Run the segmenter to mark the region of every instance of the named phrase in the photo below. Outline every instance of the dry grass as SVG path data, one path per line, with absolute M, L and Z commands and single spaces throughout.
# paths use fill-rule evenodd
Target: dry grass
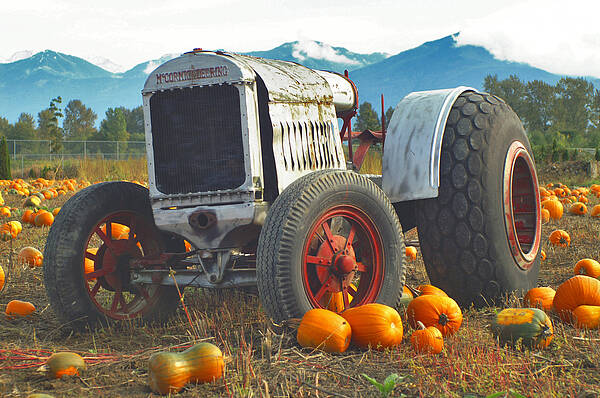
M 457 335 L 447 339 L 442 354 L 435 356 L 416 356 L 407 340 L 396 349 L 381 352 L 352 349 L 342 355 L 335 355 L 301 349 L 296 343 L 293 330 L 272 328 L 261 309 L 258 298 L 238 291 L 185 290 L 185 302 L 192 316 L 191 326 L 181 309 L 169 323 L 163 326 L 143 325 L 133 322 L 85 333 L 75 333 L 57 322 L 45 296 L 42 269 L 28 269 L 14 263 L 14 252 L 27 244 L 43 249 L 48 230 L 26 226 L 15 242 L 0 242 L 3 267 L 12 259 L 11 274 L 6 288 L 0 295 L 0 310 L 11 299 L 25 299 L 34 303 L 38 309 L 32 318 L 9 321 L 0 316 L 0 378 L 0 395 L 4 397 L 23 397 L 32 392 L 43 392 L 59 397 L 154 397 L 147 384 L 147 360 L 151 353 L 163 349 L 181 350 L 195 341 L 206 340 L 217 344 L 228 357 L 225 377 L 213 384 L 189 385 L 177 397 L 374 397 L 379 392 L 362 377 L 363 373 L 381 381 L 391 373 L 398 373 L 402 378 L 390 396 L 432 397 L 485 396 L 492 393 L 511 390 L 527 396 L 546 397 L 579 397 L 600 395 L 600 333 L 596 331 L 580 331 L 553 318 L 556 337 L 548 350 L 534 352 L 498 347 L 487 328 L 497 308 L 465 309 L 464 323 Z M 574 263 L 582 257 L 599 258 L 600 220 L 566 215 L 560 222 L 543 226 L 543 236 L 547 238 L 551 230 L 559 226 L 572 234 L 571 248 L 552 249 L 543 241 L 549 258 L 543 263 L 538 285 L 556 286 L 571 276 Z M 88 358 L 89 370 L 80 378 L 50 380 L 35 367 L 24 369 L 6 369 L 28 362 L 14 358 L 15 351 L 37 351 L 39 363 L 53 351 L 66 350 L 76 351 Z M 420 255 L 407 269 L 409 284 L 414 285 L 427 282 L 425 268 Z M 47 207 L 60 206 L 63 199 L 52 199 Z M 6 197 L 10 205 L 21 204 L 15 197 Z M 407 233 L 407 240 L 416 240 L 416 230 Z M 520 299 L 514 296 L 505 305 L 516 305 Z M 405 336 L 410 336 L 410 330 L 405 330 Z

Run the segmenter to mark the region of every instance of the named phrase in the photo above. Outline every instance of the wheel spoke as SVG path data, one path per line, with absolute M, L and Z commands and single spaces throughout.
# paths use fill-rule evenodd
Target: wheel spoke
M 353 239 L 354 241 L 355 231 L 355 227 L 352 223 L 348 236 L 346 240 L 345 249 L 348 250 L 352 247 Z
M 342 289 L 342 294 L 344 309 L 350 308 L 349 307 L 349 301 L 348 292 L 348 288 L 347 286 L 343 286 Z
M 90 273 L 87 273 L 84 275 L 85 279 L 89 281 L 90 280 L 96 278 L 101 277 L 111 272 L 112 270 L 109 271 L 107 268 L 104 267 L 100 269 Z
M 326 220 L 322 223 L 322 227 L 325 233 L 327 241 L 331 249 L 335 254 L 336 250 L 334 246 L 334 238 L 329 225 Z
M 324 294 L 328 291 L 329 285 L 333 278 L 333 276 L 330 276 L 323 284 L 315 296 L 315 299 L 317 302 L 320 301 Z
M 357 292 L 356 288 L 351 284 L 346 288 L 348 289 L 348 293 L 354 298 Z
M 366 266 L 362 263 L 361 262 L 357 262 L 357 270 L 360 272 L 367 272 L 367 266 Z
M 100 286 L 101 285 L 99 280 L 96 280 L 96 283 L 90 292 L 90 296 L 92 297 L 96 297 L 95 296 L 99 290 Z
M 318 266 L 327 267 L 331 266 L 331 260 L 326 258 L 308 255 L 306 257 L 306 262 L 312 264 L 314 264 Z
M 144 300 L 148 302 L 150 301 L 150 297 L 148 293 L 145 288 L 146 287 L 140 286 L 139 286 L 137 290 L 144 299 Z
M 118 305 L 120 302 L 122 298 L 122 294 L 120 290 L 116 290 L 112 300 L 110 312 L 114 313 L 117 311 Z
M 93 261 L 97 260 L 96 259 L 96 254 L 90 252 L 86 250 L 85 254 L 85 258 L 89 259 Z
M 113 243 L 112 239 L 109 238 L 109 235 L 105 234 L 100 228 L 98 225 L 95 230 L 95 232 L 98 236 L 109 249 L 114 252 L 115 251 L 115 247 Z M 108 228 L 107 226 L 107 230 L 108 232 Z

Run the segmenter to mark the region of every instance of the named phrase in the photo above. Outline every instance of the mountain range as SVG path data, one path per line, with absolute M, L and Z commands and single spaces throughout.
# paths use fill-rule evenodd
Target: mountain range
M 349 69 L 351 77 L 357 86 L 361 102 L 370 101 L 379 110 L 380 93 L 385 95 L 386 107 L 394 105 L 409 92 L 453 87 L 463 85 L 481 89 L 485 76 L 491 74 L 503 79 L 516 74 L 522 81 L 541 80 L 553 85 L 562 77 L 523 63 L 498 60 L 484 47 L 469 45 L 457 46 L 454 34 L 393 55 L 377 52 L 366 54 L 354 53 L 342 47 L 333 47 L 320 42 L 308 41 L 286 43 L 267 51 L 254 51 L 245 54 L 267 58 L 296 62 L 312 68 L 342 72 Z M 14 123 L 22 112 L 30 113 L 35 117 L 39 111 L 48 107 L 51 99 L 57 96 L 63 97 L 63 107 L 72 99 L 79 99 L 98 114 L 98 119 L 103 120 L 106 108 L 122 106 L 132 108 L 141 105 L 141 91 L 148 74 L 162 63 L 179 54 L 169 54 L 157 59 L 139 64 L 129 70 L 119 73 L 112 72 L 79 57 L 48 50 L 34 54 L 24 52 L 0 64 L 0 116 Z M 112 70 L 117 67 L 106 59 L 91 60 Z M 598 87 L 600 80 L 589 78 Z

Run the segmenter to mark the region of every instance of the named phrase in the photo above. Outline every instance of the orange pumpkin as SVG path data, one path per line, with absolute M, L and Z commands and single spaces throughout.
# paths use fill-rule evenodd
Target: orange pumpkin
M 345 308 L 343 298 L 343 292 L 337 292 L 327 293 L 324 295 L 325 301 L 327 304 L 327 309 L 337 313 L 341 313 Z M 348 303 L 350 304 L 353 299 L 352 295 L 348 294 Z M 351 284 L 356 292 L 356 286 L 351 283 Z
M 592 209 L 590 213 L 591 217 L 597 218 L 600 217 L 600 203 L 599 205 L 595 205 Z
M 86 370 L 86 365 L 84 359 L 78 354 L 71 352 L 59 352 L 51 355 L 46 364 L 49 376 L 56 379 L 61 378 L 66 375 L 72 376 L 75 375 L 81 376 L 80 372 Z
M 555 293 L 555 290 L 550 287 L 537 287 L 529 290 L 524 297 L 524 304 L 529 307 L 540 308 L 546 311 L 550 311 L 552 309 L 552 305 Z
M 343 352 L 348 348 L 351 338 L 351 328 L 348 322 L 342 317 L 336 313 L 325 309 L 311 309 L 304 314 L 297 331 L 297 341 L 303 347 L 307 347 L 322 350 L 326 352 Z
M 419 285 L 416 289 L 421 292 L 421 295 L 435 295 L 444 297 L 448 297 L 448 296 L 443 290 L 432 285 L 426 284 L 422 285 Z
M 417 251 L 416 247 L 412 246 L 407 246 L 405 249 L 405 254 L 407 258 L 409 261 L 413 261 L 416 260 L 417 255 Z
M 545 251 L 542 248 L 540 251 L 540 255 L 541 261 L 542 261 L 546 260 L 547 256 Z
M 0 264 L 0 291 L 1 293 L 4 288 L 5 284 L 5 280 L 6 276 L 3 268 Z
M 459 306 L 452 298 L 433 295 L 422 295 L 412 300 L 407 308 L 407 314 L 408 320 L 412 327 L 416 328 L 418 321 L 421 321 L 426 327 L 430 326 L 434 326 L 439 329 L 443 336 L 453 335 L 461 326 L 463 317 Z
M 21 220 L 23 223 L 32 224 L 33 222 L 32 218 L 33 212 L 34 211 L 30 209 L 26 209 L 22 215 Z
M 188 383 L 200 383 L 211 382 L 222 377 L 224 366 L 224 361 L 222 352 L 218 347 L 210 343 L 204 342 L 195 345 L 180 353 L 164 352 L 154 353 L 149 360 L 149 373 L 148 371 L 149 384 L 153 392 L 161 394 L 177 393 Z
M 7 305 L 5 311 L 6 317 L 9 319 L 13 319 L 20 316 L 27 316 L 35 312 L 35 307 L 32 303 L 24 301 L 18 300 L 11 300 Z
M 543 208 L 548 210 L 551 218 L 555 220 L 557 220 L 561 218 L 563 214 L 564 210 L 563 204 L 558 201 L 559 200 L 554 200 L 550 199 L 551 200 L 545 200 L 542 204 Z
M 405 296 L 409 297 L 414 298 L 413 292 L 405 285 L 403 287 L 403 296 Z
M 594 278 L 600 278 L 600 263 L 593 259 L 585 258 L 586 259 L 579 260 L 576 264 L 574 268 L 574 274 L 587 275 Z
M 564 282 L 557 288 L 553 303 L 553 307 L 555 311 L 563 321 L 568 322 L 573 321 L 573 310 L 580 305 L 585 305 L 600 306 L 600 280 L 584 275 L 577 275 Z
M 128 239 L 129 235 L 130 228 L 128 226 L 117 223 L 111 223 L 111 235 L 113 240 L 126 239 Z M 106 224 L 101 227 L 102 232 L 106 234 Z
M 403 336 L 403 325 L 399 313 L 394 309 L 388 306 L 377 303 L 368 304 L 348 309 L 341 314 L 344 319 L 349 323 L 352 331 L 352 342 L 359 347 L 366 348 L 370 346 L 375 349 L 383 349 L 392 347 L 400 344 Z
M 84 274 L 88 274 L 94 272 L 95 270 L 95 262 L 92 260 L 86 257 L 84 257 Z M 94 255 L 98 252 L 98 248 L 91 248 L 86 251 Z M 96 278 L 92 279 L 90 280 L 96 280 L 94 279 Z
M 434 326 L 425 327 L 421 321 L 417 322 L 418 329 L 414 331 L 411 337 L 411 345 L 416 352 L 420 354 L 439 354 L 443 349 L 444 343 L 442 333 Z
M 544 208 L 541 209 L 542 223 L 546 223 L 549 222 L 550 217 L 550 213 L 548 209 Z
M 552 244 L 556 246 L 566 247 L 569 246 L 571 241 L 570 236 L 567 232 L 561 229 L 557 229 L 559 230 L 555 230 L 550 234 L 549 239 Z
M 42 266 L 43 260 L 43 255 L 38 249 L 31 247 L 23 247 L 20 251 L 17 257 L 20 262 L 27 264 L 31 267 L 37 267 Z
M 585 204 L 581 202 L 576 202 L 571 205 L 569 209 L 569 213 L 577 215 L 583 215 L 587 213 L 587 208 Z
M 39 227 L 44 226 L 50 226 L 52 225 L 54 221 L 54 217 L 51 213 L 47 211 L 39 212 L 37 216 L 36 214 L 34 221 L 34 224 Z
M 580 305 L 573 310 L 573 313 L 575 324 L 578 328 L 592 329 L 596 329 L 600 328 L 600 306 Z

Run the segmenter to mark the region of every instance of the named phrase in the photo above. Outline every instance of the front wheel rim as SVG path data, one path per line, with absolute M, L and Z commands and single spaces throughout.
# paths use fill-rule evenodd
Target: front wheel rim
M 95 225 L 88 237 L 83 256 L 83 278 L 86 291 L 94 307 L 109 319 L 122 320 L 136 318 L 155 305 L 159 297 L 160 285 L 134 285 L 129 282 L 129 260 L 146 256 L 157 255 L 160 251 L 160 245 L 155 231 L 142 216 L 134 212 L 123 211 L 108 215 Z M 114 230 L 122 230 L 123 226 L 127 227 L 127 233 L 119 235 Z M 92 272 L 88 261 L 86 270 L 86 260 L 91 262 Z
M 327 210 L 312 226 L 305 241 L 302 259 L 302 277 L 305 294 L 313 308 L 328 308 L 328 302 L 334 294 L 341 294 L 342 310 L 375 301 L 381 290 L 384 272 L 384 258 L 383 245 L 380 232 L 369 216 L 357 207 L 346 205 L 340 205 Z
M 524 145 L 519 141 L 514 141 L 509 147 L 505 161 L 503 184 L 503 192 L 505 223 L 508 241 L 512 255 L 520 269 L 527 270 L 532 267 L 539 251 L 541 234 L 541 213 L 539 192 L 537 188 L 537 177 L 533 161 Z

